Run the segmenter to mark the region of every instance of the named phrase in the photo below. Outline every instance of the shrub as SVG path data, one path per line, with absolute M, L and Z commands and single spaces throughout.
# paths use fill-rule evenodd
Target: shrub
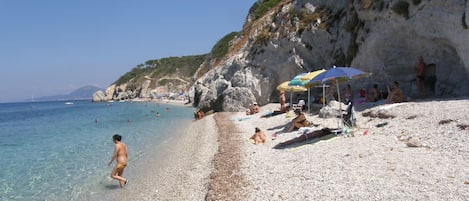
M 251 10 L 253 14 L 253 18 L 256 19 L 260 18 L 262 16 L 268 11 L 280 3 L 281 0 L 266 0 L 261 3 L 260 4 L 256 2 L 251 8 Z
M 218 59 L 223 57 L 224 56 L 225 56 L 228 51 L 230 43 L 231 40 L 237 36 L 238 32 L 231 32 L 218 41 L 214 46 L 211 51 L 211 56 Z
M 167 79 L 162 79 L 158 81 L 158 84 L 161 86 L 167 85 L 166 84 L 170 81 Z

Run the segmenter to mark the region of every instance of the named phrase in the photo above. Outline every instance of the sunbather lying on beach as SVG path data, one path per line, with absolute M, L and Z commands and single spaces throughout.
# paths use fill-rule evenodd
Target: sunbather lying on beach
M 254 144 L 265 143 L 267 139 L 265 133 L 260 130 L 260 129 L 256 127 L 255 130 L 254 136 L 253 134 L 250 138 L 250 139 L 254 141 Z
M 273 147 L 273 148 L 278 149 L 283 148 L 289 145 L 296 143 L 302 142 L 308 140 L 325 136 L 332 133 L 330 129 L 328 128 L 322 128 L 324 129 L 314 131 L 309 133 L 303 134 L 297 137 L 292 139 L 278 144 Z
M 277 115 L 287 113 L 285 112 L 289 111 L 290 108 L 291 107 L 287 106 L 285 107 L 285 111 L 275 110 L 273 112 L 269 112 L 265 114 L 262 116 L 260 117 L 265 118 L 275 116 Z
M 305 127 L 309 126 L 310 122 L 306 119 L 306 116 L 300 111 L 302 110 L 297 109 L 296 111 L 295 109 L 295 114 L 298 116 L 294 118 L 291 123 L 290 126 L 286 132 L 290 132 L 294 129 L 297 129 L 301 127 Z

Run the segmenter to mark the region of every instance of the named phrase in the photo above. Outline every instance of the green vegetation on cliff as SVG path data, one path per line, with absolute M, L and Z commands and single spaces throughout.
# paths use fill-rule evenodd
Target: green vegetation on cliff
M 177 76 L 182 77 L 192 77 L 195 73 L 199 67 L 206 59 L 207 55 L 203 55 L 188 56 L 178 57 L 172 57 L 146 61 L 145 64 L 140 64 L 135 67 L 130 71 L 120 77 L 114 84 L 119 85 L 126 83 L 133 84 L 139 84 L 144 78 L 146 76 L 156 80 L 165 76 L 177 74 Z
M 249 12 L 253 14 L 253 18 L 256 19 L 260 18 L 262 16 L 268 11 L 277 5 L 282 1 L 280 0 L 265 0 L 260 3 L 256 2 L 251 8 Z
M 230 41 L 236 37 L 238 33 L 239 32 L 231 32 L 225 36 L 216 43 L 212 49 L 212 50 L 210 53 L 212 58 L 216 58 L 217 59 L 221 58 L 227 54 L 230 44 Z

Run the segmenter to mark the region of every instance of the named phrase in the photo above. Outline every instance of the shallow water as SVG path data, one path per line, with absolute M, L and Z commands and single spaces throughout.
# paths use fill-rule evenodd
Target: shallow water
M 112 135 L 118 133 L 123 136 L 122 141 L 127 144 L 129 151 L 129 165 L 138 164 L 138 160 L 172 137 L 176 129 L 190 122 L 192 118 L 192 108 L 186 107 L 179 107 L 153 103 L 92 103 L 88 101 L 75 101 L 73 105 L 67 105 L 63 102 L 4 103 L 0 105 L 0 163 L 2 167 L 0 171 L 0 200 L 84 200 L 96 194 L 106 196 L 106 192 L 118 187 L 118 182 L 110 180 L 109 175 L 112 168 L 107 166 L 113 151 Z M 160 113 L 161 117 L 156 117 L 156 112 Z M 165 111 L 167 107 L 171 109 L 167 112 Z

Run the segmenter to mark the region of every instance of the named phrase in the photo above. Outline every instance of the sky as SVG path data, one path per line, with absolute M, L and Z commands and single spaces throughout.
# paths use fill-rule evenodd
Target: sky
M 148 60 L 177 56 L 198 55 L 208 53 L 218 40 L 230 32 L 241 31 L 249 10 L 256 0 L 200 0 L 196 1 L 138 0 L 132 1 L 120 0 L 0 0 L 0 102 L 12 102 L 44 96 L 67 94 L 83 86 L 92 85 L 105 88 L 134 67 Z

